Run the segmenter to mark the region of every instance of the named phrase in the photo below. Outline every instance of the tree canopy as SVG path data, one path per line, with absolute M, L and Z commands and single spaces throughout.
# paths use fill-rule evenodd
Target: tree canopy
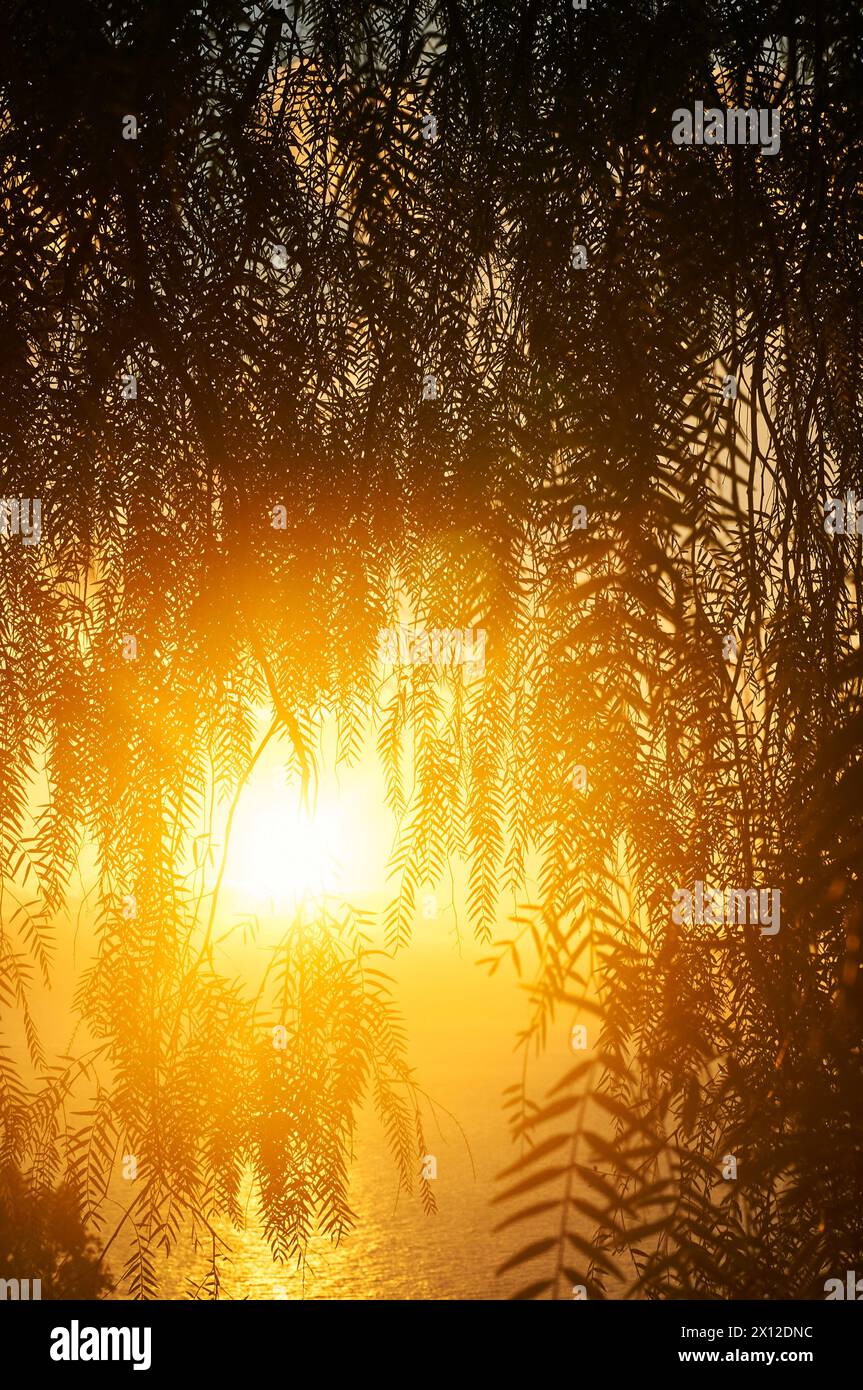
M 860 12 L 856 4 L 627 0 L 442 0 L 438 3 L 52 3 L 2 11 L 0 458 L 3 498 L 40 500 L 41 541 L 0 538 L 0 848 L 3 878 L 0 999 L 25 1028 L 29 1060 L 0 1055 L 1 1162 L 71 1184 L 88 1219 L 97 1219 L 118 1152 L 142 1156 L 134 1217 L 143 1236 L 125 1276 L 131 1292 L 154 1292 L 153 1252 L 187 1225 L 237 1215 L 243 1169 L 253 1167 L 274 1254 L 301 1257 L 311 1230 L 349 1230 L 349 1136 L 361 1097 L 374 1095 L 405 1184 L 418 1181 L 417 1100 L 394 1005 L 356 913 L 294 930 L 279 948 L 262 998 L 249 998 L 220 962 L 193 846 L 214 806 L 237 796 L 261 748 L 253 708 L 267 702 L 299 783 L 313 798 L 321 720 L 335 719 L 345 760 L 374 737 L 401 830 L 385 943 L 408 950 L 418 892 L 457 857 L 468 865 L 471 923 L 494 955 L 538 958 L 522 1045 L 541 1047 L 553 1018 L 589 1016 L 590 1047 L 544 1103 L 514 1089 L 513 1124 L 526 1146 L 503 1191 L 524 1210 L 547 1200 L 549 1244 L 521 1252 L 530 1294 L 627 1288 L 644 1296 L 804 1297 L 861 1256 L 860 536 L 825 530 L 827 499 L 861 491 Z M 88 1044 L 61 1068 L 49 1063 L 29 1011 L 85 841 L 96 845 L 99 951 L 75 998 Z M 770 938 L 751 925 L 721 942 L 672 921 L 672 892 L 695 883 L 782 890 L 781 930 Z M 379 662 L 379 636 L 407 614 L 424 629 L 483 631 L 484 671 Z M 695 105 L 779 110 L 781 148 L 672 143 L 673 113 Z M 70 1122 L 65 1099 L 84 1083 L 93 1091 L 86 1117 Z M 586 1099 L 609 1115 L 614 1142 L 585 1126 Z M 513 894 L 522 904 L 506 941 L 495 923 Z M 597 1227 L 587 1248 L 570 1223 L 578 1212 Z M 531 855 L 541 865 L 538 902 L 525 889 Z M 737 1181 L 722 1180 L 723 1155 L 738 1157 Z M 274 1052 L 271 1026 L 287 1027 L 288 1046 Z

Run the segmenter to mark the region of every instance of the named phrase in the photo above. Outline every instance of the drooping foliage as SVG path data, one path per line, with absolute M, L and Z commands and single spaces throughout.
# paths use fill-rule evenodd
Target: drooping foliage
M 506 955 L 531 946 L 538 962 L 526 1048 L 571 1016 L 588 1019 L 589 1049 L 546 1104 L 514 1091 L 519 1211 L 546 1201 L 550 1242 L 531 1263 L 530 1290 L 721 1296 L 804 1295 L 860 1256 L 859 536 L 825 532 L 824 501 L 860 484 L 860 13 L 850 4 L 529 1 L 184 5 L 97 0 L 88 5 L 7 5 L 2 16 L 1 496 L 41 500 L 41 544 L 0 539 L 2 1000 L 29 1043 L 29 1064 L 1 1063 L 3 1160 L 68 1176 L 94 1220 L 119 1154 L 141 1157 L 129 1288 L 153 1292 L 153 1250 L 238 1208 L 243 1168 L 253 1166 L 273 1251 L 300 1256 L 316 1223 L 336 1237 L 350 1226 L 347 1159 L 356 1105 L 373 1091 L 405 1183 L 417 1172 L 416 1101 L 385 979 L 370 970 L 367 925 L 352 918 L 298 925 L 277 948 L 265 1000 L 248 998 L 220 959 L 195 846 L 215 807 L 238 795 L 260 751 L 253 709 L 266 702 L 300 784 L 313 797 L 320 722 L 335 717 L 344 758 L 375 737 L 401 829 L 386 942 L 408 948 L 419 889 L 463 858 L 474 929 L 489 938 L 504 900 L 527 900 Z M 99 951 L 75 999 L 90 1050 L 50 1073 L 30 1009 L 33 970 L 50 975 L 51 922 L 66 901 L 84 841 L 96 847 Z M 781 932 L 675 927 L 671 894 L 695 883 L 782 891 Z M 378 633 L 406 615 L 423 629 L 483 629 L 485 673 L 379 664 Z M 672 143 L 672 113 L 695 104 L 780 110 L 781 150 Z M 66 1097 L 87 1083 L 93 1103 L 70 1127 Z M 540 901 L 524 885 L 538 861 Z

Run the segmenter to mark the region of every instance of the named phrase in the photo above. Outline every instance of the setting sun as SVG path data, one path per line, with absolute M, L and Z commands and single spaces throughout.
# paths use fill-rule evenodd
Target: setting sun
M 344 807 L 321 800 L 315 808 L 305 809 L 298 791 L 279 781 L 278 773 L 251 786 L 238 807 L 228 859 L 228 883 L 237 894 L 283 909 L 316 902 L 343 889 L 350 846 Z
M 381 791 L 377 769 L 367 751 L 352 768 L 341 767 L 338 772 L 323 759 L 307 806 L 299 782 L 288 775 L 276 745 L 266 751 L 239 797 L 230 832 L 225 878 L 235 908 L 256 912 L 267 909 L 278 914 L 304 906 L 312 909 L 328 899 L 356 900 L 380 893 L 392 844 L 393 825 L 380 809 Z M 325 740 L 333 753 L 334 729 L 328 728 Z

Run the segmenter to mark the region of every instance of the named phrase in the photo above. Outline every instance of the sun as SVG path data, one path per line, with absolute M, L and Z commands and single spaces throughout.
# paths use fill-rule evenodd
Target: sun
M 315 905 L 340 892 L 344 885 L 345 862 L 349 846 L 344 810 L 337 804 L 320 800 L 313 810 L 306 809 L 296 788 L 280 784 L 277 777 L 248 786 L 236 812 L 228 855 L 226 880 L 236 895 L 260 904 L 270 903 L 275 910 L 292 910 L 301 905 Z
M 349 763 L 339 760 L 338 728 L 326 726 L 321 737 L 312 805 L 306 806 L 295 768 L 285 764 L 282 749 L 275 745 L 267 749 L 239 794 L 230 829 L 223 881 L 232 909 L 259 917 L 292 915 L 299 908 L 313 912 L 324 905 L 335 911 L 345 906 L 361 911 L 378 911 L 385 897 L 394 830 L 391 814 L 383 812 L 387 787 L 371 745 Z M 265 710 L 260 721 L 265 726 Z

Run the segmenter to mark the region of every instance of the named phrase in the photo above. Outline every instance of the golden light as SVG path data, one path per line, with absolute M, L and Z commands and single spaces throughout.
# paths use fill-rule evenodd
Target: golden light
M 302 905 L 313 905 L 345 889 L 345 870 L 352 857 L 345 807 L 321 798 L 313 810 L 306 809 L 297 789 L 283 784 L 276 773 L 250 784 L 243 795 L 235 817 L 227 866 L 227 883 L 237 896 L 259 904 L 269 903 L 277 910 L 293 910 Z

